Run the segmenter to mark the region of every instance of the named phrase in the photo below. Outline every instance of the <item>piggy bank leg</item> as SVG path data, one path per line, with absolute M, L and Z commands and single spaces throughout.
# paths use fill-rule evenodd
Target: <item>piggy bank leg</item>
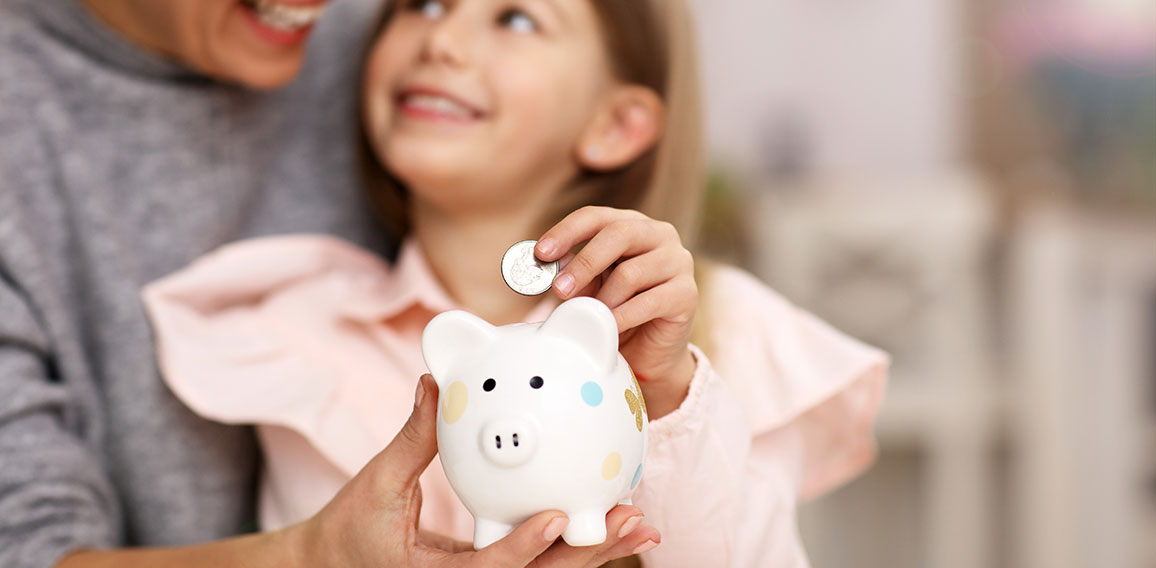
M 601 544 L 606 540 L 606 523 L 605 512 L 596 510 L 569 514 L 570 523 L 564 531 L 562 537 L 568 545 L 577 547 Z
M 513 531 L 514 526 L 504 523 L 479 517 L 475 519 L 475 523 L 474 546 L 477 551 L 503 538 Z

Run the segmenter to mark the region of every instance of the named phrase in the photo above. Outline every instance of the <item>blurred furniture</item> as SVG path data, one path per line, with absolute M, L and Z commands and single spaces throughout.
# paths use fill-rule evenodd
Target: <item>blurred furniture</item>
M 1017 404 L 1011 416 L 1018 450 L 1012 490 L 1017 540 L 1013 566 L 1027 568 L 1123 567 L 1150 568 L 1156 565 L 1156 318 L 1156 210 L 1137 215 L 1097 214 L 1086 208 L 1045 207 L 1031 210 L 1011 238 L 1008 281 L 1012 328 L 1011 371 L 1018 380 Z
M 1060 199 L 1039 199 L 999 231 L 984 182 L 964 171 L 930 176 L 826 176 L 770 185 L 750 198 L 747 223 L 752 233 L 752 269 L 788 298 L 850 334 L 889 351 L 894 359 L 892 381 L 879 423 L 880 462 L 862 478 L 801 510 L 801 528 L 815 567 L 826 568 L 1156 568 L 1156 312 L 1156 212 L 1053 205 Z
M 992 213 L 981 181 L 964 171 L 930 175 L 890 176 L 849 175 L 772 185 L 752 197 L 748 223 L 754 234 L 753 269 L 782 294 L 851 335 L 889 351 L 893 357 L 892 379 L 878 428 L 883 454 L 875 470 L 855 486 L 802 508 L 802 529 L 816 567 L 988 568 L 993 547 L 992 505 L 992 447 L 1000 431 L 996 406 L 1001 398 L 992 365 L 992 307 L 985 284 L 988 251 L 992 233 Z

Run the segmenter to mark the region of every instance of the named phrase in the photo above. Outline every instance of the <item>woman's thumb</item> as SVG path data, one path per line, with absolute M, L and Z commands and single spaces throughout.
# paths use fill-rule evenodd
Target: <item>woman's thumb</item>
M 399 487 L 419 478 L 437 453 L 436 432 L 436 414 L 438 395 L 438 388 L 431 375 L 425 373 L 419 380 L 415 396 L 415 404 L 411 416 L 394 439 L 374 460 L 380 461 L 388 481 Z

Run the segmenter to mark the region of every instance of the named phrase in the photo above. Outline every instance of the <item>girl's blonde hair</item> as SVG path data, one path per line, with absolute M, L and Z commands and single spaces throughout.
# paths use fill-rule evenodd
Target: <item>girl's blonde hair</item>
M 602 33 L 614 72 L 620 81 L 649 87 L 660 96 L 665 106 L 664 131 L 655 147 L 624 168 L 611 172 L 585 171 L 563 195 L 552 217 L 543 220 L 543 230 L 573 210 L 586 205 L 599 205 L 638 210 L 653 218 L 668 221 L 675 225 L 689 249 L 697 237 L 698 212 L 704 178 L 701 100 L 695 42 L 689 11 L 683 0 L 590 0 L 600 19 Z M 364 127 L 361 132 L 361 166 L 372 204 L 392 235 L 399 240 L 409 232 L 408 193 L 404 185 L 387 170 L 374 154 Z M 378 36 L 398 11 L 387 5 L 373 35 Z

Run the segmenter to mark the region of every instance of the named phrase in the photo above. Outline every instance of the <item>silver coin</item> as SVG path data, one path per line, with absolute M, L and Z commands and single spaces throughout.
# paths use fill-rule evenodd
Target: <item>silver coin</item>
M 539 261 L 534 255 L 535 240 L 526 240 L 511 245 L 503 256 L 501 266 L 503 278 L 509 287 L 514 291 L 520 294 L 530 296 L 539 295 L 549 290 L 559 271 L 558 261 L 548 262 Z

